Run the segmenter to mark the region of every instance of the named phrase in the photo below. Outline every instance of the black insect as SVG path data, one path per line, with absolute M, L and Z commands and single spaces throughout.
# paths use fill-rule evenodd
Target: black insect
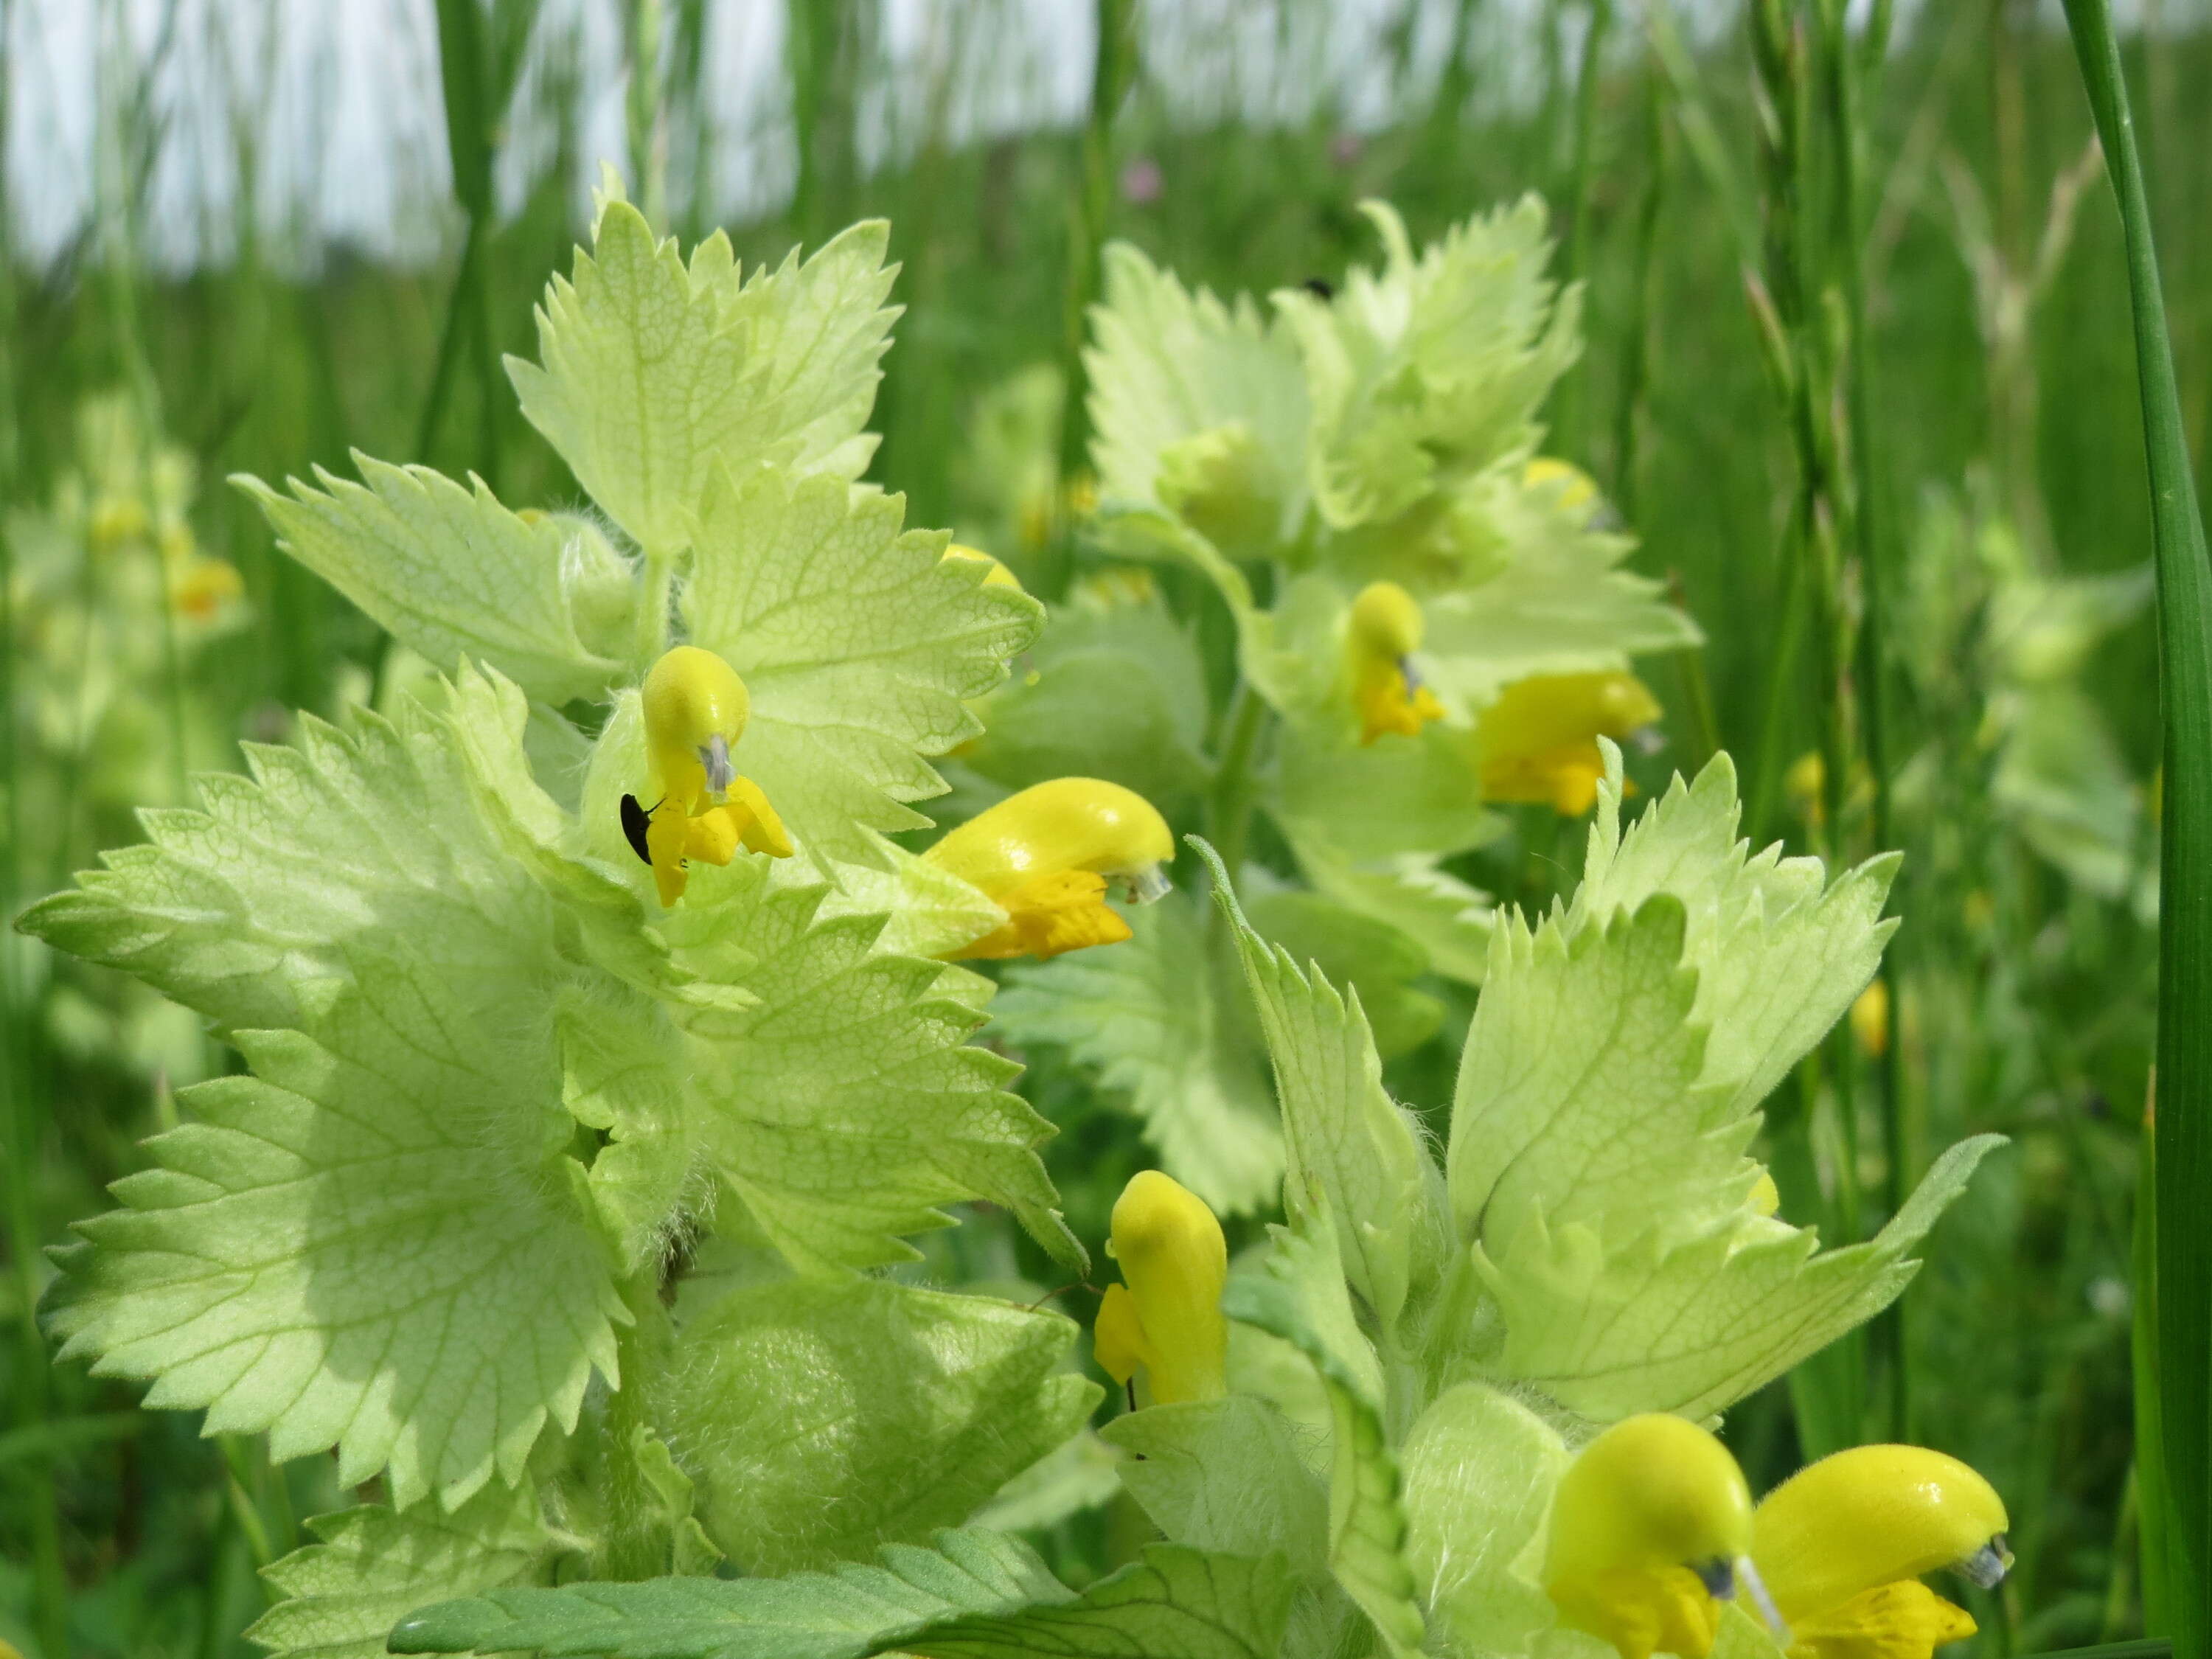
M 1302 285 L 1304 289 L 1324 301 L 1332 301 L 1335 294 L 1334 286 L 1325 279 L 1316 276 L 1306 278 Z
M 626 840 L 640 860 L 650 866 L 652 861 L 647 840 L 647 834 L 652 811 L 658 809 L 659 802 L 651 809 L 642 806 L 635 797 L 626 793 L 621 799 L 620 811 L 622 825 Z

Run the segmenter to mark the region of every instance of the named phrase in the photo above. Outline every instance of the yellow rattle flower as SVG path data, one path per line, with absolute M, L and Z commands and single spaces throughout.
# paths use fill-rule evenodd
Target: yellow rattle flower
M 663 908 L 672 907 L 686 890 L 690 859 L 727 866 L 739 846 L 775 857 L 788 857 L 793 850 L 779 817 L 758 786 L 736 772 L 731 755 L 750 717 L 750 698 L 741 678 L 720 656 L 688 644 L 666 651 L 647 675 L 641 694 L 653 806 L 645 807 L 633 796 L 623 797 L 623 829 L 635 852 L 652 868 Z
M 977 887 L 1006 913 L 1006 922 L 947 957 L 955 960 L 1036 956 L 1041 958 L 1130 938 L 1130 927 L 1104 902 L 1109 883 L 1123 883 L 1132 900 L 1147 902 L 1167 891 L 1162 868 L 1175 854 L 1171 831 L 1151 804 L 1126 787 L 1100 780 L 1073 777 L 1038 784 L 1012 795 L 945 836 L 921 857 Z
M 1116 1382 L 1132 1389 L 1141 1369 L 1146 1404 L 1168 1404 L 1218 1399 L 1226 1393 L 1227 1325 L 1220 1304 L 1226 1276 L 1226 1245 L 1218 1220 L 1206 1203 L 1165 1174 L 1146 1170 L 1132 1177 L 1112 1212 L 1110 1252 L 1121 1267 L 1123 1282 L 1107 1288 L 1094 1326 L 1094 1353 L 1099 1364 Z
M 1632 673 L 1612 672 L 1531 678 L 1514 683 L 1481 716 L 1478 732 L 1482 751 L 1482 791 L 1491 799 L 1547 803 L 1564 816 L 1579 816 L 1593 806 L 1604 769 L 1598 737 L 1625 738 L 1657 720 L 1662 710 L 1647 687 Z
M 1752 1502 L 1743 1477 L 1732 1455 L 1705 1430 L 1670 1414 L 1649 1413 L 1615 1423 L 1585 1447 L 1562 1477 L 1553 1501 L 1544 1571 L 1544 1587 L 1565 1624 L 1609 1642 L 1626 1659 L 1647 1659 L 1656 1650 L 1705 1659 L 1718 1631 L 1718 1600 L 1732 1599 L 1741 1576 L 1759 1596 L 1748 1562 L 1753 1538 Z
M 1424 637 L 1424 620 L 1418 605 L 1403 587 L 1393 581 L 1376 581 L 1364 588 L 1352 603 L 1344 649 L 1353 701 L 1361 720 L 1361 744 L 1368 745 L 1387 732 L 1416 737 L 1426 722 L 1443 719 L 1446 711 L 1432 692 L 1422 684 L 1411 659 Z
M 998 585 L 1013 587 L 1018 591 L 1023 591 L 1018 579 L 999 560 L 981 550 L 962 544 L 948 544 L 942 556 L 944 560 L 961 559 L 981 563 L 988 568 L 981 581 L 984 586 Z
M 1975 1633 L 1972 1617 L 1918 1582 L 1922 1574 L 1952 1568 L 1984 1589 L 1996 1586 L 2012 1563 L 2003 1536 L 2009 1524 L 2002 1501 L 1979 1474 L 1954 1458 L 1919 1446 L 1880 1444 L 1845 1449 L 1809 1466 L 1765 1497 L 1754 1513 L 1752 1553 L 1779 1611 L 1790 1626 L 1790 1659 L 1927 1659 L 1936 1646 Z

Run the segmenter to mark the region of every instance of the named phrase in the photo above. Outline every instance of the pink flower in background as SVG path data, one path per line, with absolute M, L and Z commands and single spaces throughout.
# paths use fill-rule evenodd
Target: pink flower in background
M 1142 205 L 1152 204 L 1160 198 L 1164 185 L 1164 174 L 1158 162 L 1149 156 L 1132 159 L 1123 168 L 1120 176 L 1120 189 L 1124 200 L 1133 204 Z
M 1329 146 L 1331 160 L 1339 167 L 1348 168 L 1356 164 L 1364 152 L 1364 140 L 1359 133 L 1350 131 L 1340 131 L 1333 137 Z

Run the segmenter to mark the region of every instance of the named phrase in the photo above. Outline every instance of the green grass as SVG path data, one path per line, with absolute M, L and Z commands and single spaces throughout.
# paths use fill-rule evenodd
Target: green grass
M 1901 845 L 1894 1045 L 1879 1063 L 1838 1042 L 1778 1114 L 1777 1133 L 1826 1232 L 1873 1230 L 1926 1146 L 1994 1127 L 2016 1141 L 1938 1234 L 1902 1325 L 1744 1406 L 1729 1428 L 1755 1486 L 1786 1474 L 1808 1442 L 1910 1430 L 1984 1468 L 2011 1504 L 2021 1566 L 2002 1596 L 1976 1601 L 1981 1654 L 2042 1652 L 2139 1635 L 2152 1596 L 2185 1659 L 2205 1651 L 2188 1604 L 2212 1516 L 2164 1494 L 2207 1492 L 2207 1236 L 2170 1224 L 2137 1249 L 2138 1120 L 2156 1055 L 2160 1214 L 2187 1217 L 2212 1174 L 2212 1019 L 2156 1018 L 2161 938 L 2127 902 L 2093 893 L 2039 854 L 1996 790 L 1989 672 L 1963 647 L 1984 611 L 1932 620 L 1917 580 L 1948 523 L 2014 539 L 2034 572 L 2091 575 L 2159 560 L 2166 604 L 2098 647 L 2087 682 L 2139 787 L 2167 759 L 2164 841 L 2166 999 L 2203 999 L 2212 825 L 2202 593 L 2191 598 L 2187 470 L 2212 437 L 2212 37 L 2129 43 L 2144 176 L 2119 173 L 2136 230 L 2147 203 L 2160 229 L 2173 378 L 2158 382 L 2159 339 L 2125 321 L 2155 268 L 2100 183 L 2055 215 L 2093 125 L 2068 43 L 2008 3 L 1925 18 L 1881 64 L 1858 54 L 1824 0 L 1759 63 L 1745 26 L 1696 51 L 1645 8 L 1615 8 L 1603 58 L 1487 50 L 1497 10 L 1466 0 L 1448 20 L 1470 51 L 1440 80 L 1405 50 L 1381 130 L 1347 135 L 1321 97 L 1310 118 L 1261 125 L 1232 112 L 1232 42 L 1200 40 L 1174 81 L 1223 93 L 1213 114 L 1172 98 L 1141 49 L 1108 64 L 1080 129 L 962 143 L 943 112 L 965 81 L 1022 72 L 997 55 L 999 6 L 970 0 L 956 30 L 971 52 L 910 100 L 925 115 L 909 157 L 867 173 L 854 134 L 885 73 L 874 9 L 805 5 L 786 46 L 799 188 L 787 212 L 730 228 L 744 258 L 771 258 L 867 213 L 890 216 L 907 313 L 887 367 L 876 477 L 908 494 L 914 522 L 982 527 L 1003 512 L 966 466 L 978 403 L 1020 368 L 1070 356 L 1098 241 L 1121 235 L 1216 289 L 1269 289 L 1370 256 L 1357 201 L 1387 194 L 1420 238 L 1478 206 L 1540 189 L 1589 294 L 1589 340 L 1551 447 L 1589 467 L 1642 537 L 1641 568 L 1675 584 L 1711 641 L 1695 661 L 1647 666 L 1669 709 L 1668 764 L 1729 748 L 1768 832 L 1852 855 Z M 8 652 L 4 893 L 11 909 L 134 833 L 131 805 L 173 799 L 178 763 L 234 764 L 233 742 L 363 691 L 382 658 L 377 630 L 280 556 L 222 476 L 346 467 L 348 450 L 484 472 L 515 502 L 574 499 L 574 483 L 514 413 L 497 358 L 532 349 L 530 304 L 579 234 L 567 179 L 539 179 L 512 218 L 489 213 L 488 186 L 533 7 L 439 5 L 453 178 L 442 268 L 391 271 L 338 252 L 302 279 L 276 225 L 251 226 L 235 264 L 167 280 L 134 262 L 150 129 L 126 73 L 107 76 L 119 145 L 102 236 L 52 270 L 28 270 L 0 246 L 0 497 L 37 507 L 71 462 L 77 408 L 88 395 L 125 389 L 199 465 L 195 532 L 245 572 L 252 622 L 240 637 L 149 661 L 137 713 L 58 752 L 43 720 L 82 687 Z M 32 1317 L 42 1260 L 170 1110 L 161 1078 L 215 1058 L 158 1032 L 143 999 L 10 939 L 2 952 L 9 1269 L 0 1283 L 0 1636 L 31 1653 L 232 1655 L 261 1601 L 251 1569 L 341 1495 L 320 1462 L 276 1470 L 173 1414 L 138 1413 L 133 1388 L 52 1364 Z M 660 94 L 626 111 L 631 145 L 664 158 L 667 219 L 690 231 L 714 223 L 698 124 L 774 118 L 714 106 L 696 3 L 626 8 L 635 42 L 665 41 Z M 1066 1130 L 1052 1158 L 1079 1224 L 1098 1218 L 1135 1153 L 1123 1127 L 1048 1067 L 1032 1087 Z M 1567 880 L 1578 839 L 1534 812 L 1466 872 L 1497 893 L 1537 903 Z M 1392 1085 L 1418 1104 L 1449 1097 L 1449 1036 L 1392 1064 Z M 1783 777 L 1808 750 L 1831 760 L 1818 825 Z M 2134 1401 L 2164 1407 L 2164 1464 L 2135 1468 Z M 1140 157 L 1158 167 L 1158 198 L 1127 200 L 1121 170 Z M 1078 1572 L 1107 1558 L 1103 1533 L 1059 1540 Z M 1977 265 L 2014 280 L 2017 312 L 1991 310 Z M 1748 270 L 1781 319 L 1778 349 L 1745 297 Z M 2088 34 L 2091 85 L 2115 105 L 2110 55 Z M 571 120 L 554 147 L 571 178 L 587 161 Z M 13 519 L 0 529 L 0 577 L 24 568 Z M 2155 1258 L 2155 1324 L 2127 1297 Z M 573 76 L 573 41 L 553 43 L 547 77 Z M 2131 1352 L 2161 1360 L 2150 1393 L 2131 1376 Z M 1759 96 L 1793 118 L 1762 141 Z M 1129 7 L 1100 0 L 1109 40 Z M 1549 62 L 1556 83 L 1507 85 Z

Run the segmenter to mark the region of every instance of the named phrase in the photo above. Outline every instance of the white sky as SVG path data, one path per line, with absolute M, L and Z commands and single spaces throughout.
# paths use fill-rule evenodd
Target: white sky
M 88 231 L 97 203 L 118 201 L 120 167 L 98 112 L 129 90 L 100 85 L 104 41 L 127 40 L 126 62 L 149 63 L 169 30 L 148 100 L 163 131 L 137 256 L 170 270 L 228 257 L 243 225 L 241 154 L 250 155 L 257 230 L 286 262 L 310 261 L 334 241 L 397 262 L 434 258 L 453 237 L 432 0 L 6 0 L 11 99 L 7 156 L 17 247 L 40 264 Z M 906 147 L 939 118 L 953 139 L 1072 123 L 1086 103 L 1093 52 L 1091 0 L 885 0 L 884 51 L 890 64 L 860 118 L 864 162 Z M 1279 11 L 1241 0 L 1152 0 L 1145 34 L 1146 75 L 1178 107 L 1238 108 L 1250 118 L 1303 120 L 1324 93 L 1349 126 L 1370 128 L 1388 118 L 1390 87 L 1382 32 L 1408 0 L 1322 0 Z M 713 0 L 708 45 L 715 115 L 714 175 L 719 216 L 738 220 L 774 208 L 788 195 L 794 163 L 782 66 L 786 0 Z M 546 41 L 577 32 L 582 163 L 572 185 L 580 213 L 600 157 L 624 157 L 622 0 L 547 0 L 501 159 L 501 195 L 510 204 L 550 159 L 555 131 L 538 87 Z M 1480 46 L 1491 62 L 1533 62 L 1530 25 L 1559 0 L 1510 0 L 1485 14 L 1504 21 Z M 1414 0 L 1414 62 L 1431 76 L 1449 36 L 1452 0 Z M 2120 0 L 2120 20 L 2203 18 L 2212 0 Z M 1730 0 L 1689 0 L 1685 10 L 1708 27 L 1728 26 Z M 955 88 L 941 115 L 928 101 L 939 84 Z

